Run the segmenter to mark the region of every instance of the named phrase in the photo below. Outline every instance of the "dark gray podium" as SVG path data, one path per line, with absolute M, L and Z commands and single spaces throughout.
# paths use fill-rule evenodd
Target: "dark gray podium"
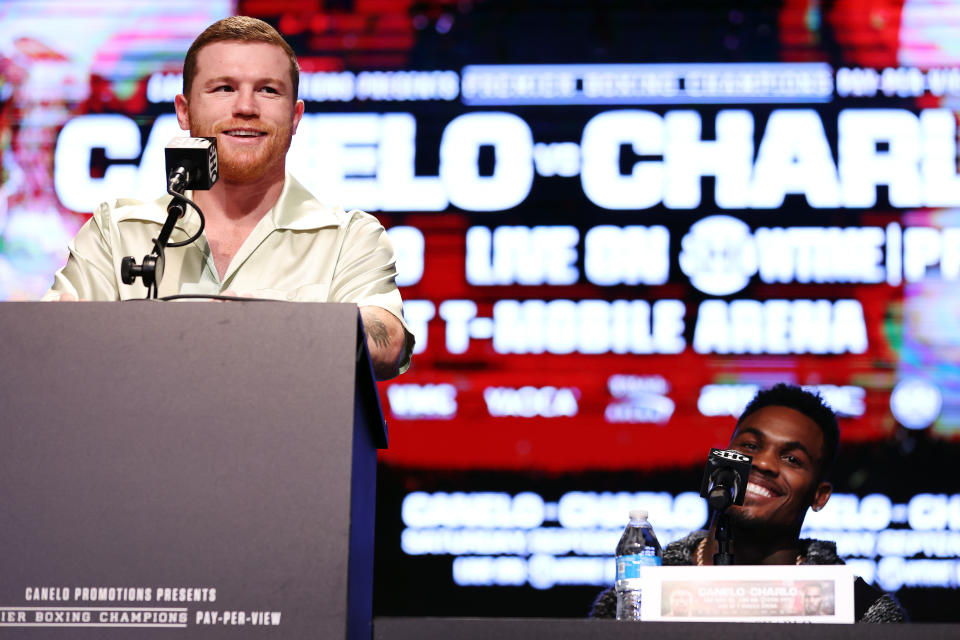
M 560 619 L 515 619 L 493 618 L 484 619 L 450 618 L 379 618 L 375 621 L 374 640 L 561 640 L 696 640 L 707 638 L 714 640 L 768 640 L 772 637 L 781 640 L 954 640 L 960 636 L 960 626 L 952 624 L 912 624 L 904 625 L 854 624 L 845 625 L 833 624 L 710 623 L 670 622 L 625 623 L 612 620 Z
M 118 303 L 0 303 L 0 636 L 14 638 L 371 638 L 376 448 L 385 446 L 385 429 L 355 305 L 247 302 L 235 303 L 138 301 Z

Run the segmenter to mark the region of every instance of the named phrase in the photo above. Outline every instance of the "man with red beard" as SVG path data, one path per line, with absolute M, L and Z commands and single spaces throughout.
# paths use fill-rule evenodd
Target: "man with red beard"
M 166 265 L 158 292 L 160 296 L 180 294 L 225 295 L 307 301 L 353 302 L 359 305 L 376 374 L 379 379 L 391 378 L 407 369 L 414 340 L 403 320 L 401 299 L 395 283 L 394 251 L 383 228 L 372 215 L 322 205 L 285 170 L 286 155 L 304 111 L 304 102 L 297 99 L 299 68 L 293 50 L 271 26 L 254 18 L 239 16 L 222 20 L 208 27 L 192 44 L 184 61 L 183 92 L 174 102 L 180 127 L 195 137 L 217 137 L 220 180 L 208 191 L 187 192 L 204 213 L 205 228 L 197 242 L 165 253 Z M 124 255 L 140 256 L 149 251 L 165 219 L 169 195 L 150 203 L 122 199 L 101 205 L 69 245 L 70 255 L 44 300 L 119 300 L 144 297 L 147 291 L 142 282 L 123 284 L 119 272 Z M 170 241 L 183 241 L 199 231 L 199 218 L 191 208 L 178 222 Z
M 735 563 L 741 565 L 844 564 L 837 555 L 835 542 L 799 538 L 801 528 L 808 509 L 819 510 L 827 503 L 833 487 L 825 480 L 836 456 L 839 440 L 839 429 L 835 415 L 819 396 L 792 385 L 779 384 L 757 394 L 740 416 L 729 445 L 731 449 L 753 457 L 753 462 L 743 506 L 731 506 L 727 511 Z M 663 556 L 663 565 L 712 565 L 717 548 L 715 537 L 717 522 L 715 516 L 709 530 L 696 531 L 666 546 Z M 854 589 L 857 622 L 905 622 L 905 613 L 891 596 L 878 591 L 857 577 Z M 613 587 L 600 594 L 593 606 L 590 617 L 611 618 L 616 615 L 616 593 Z

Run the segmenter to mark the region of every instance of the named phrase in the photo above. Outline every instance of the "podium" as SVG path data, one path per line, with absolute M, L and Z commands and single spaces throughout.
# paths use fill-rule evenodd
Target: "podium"
M 772 635 L 781 640 L 954 640 L 957 636 L 960 626 L 953 624 L 802 624 L 683 622 L 659 622 L 627 623 L 614 620 L 562 619 L 518 619 L 496 618 L 475 619 L 453 618 L 378 618 L 375 623 L 374 640 L 486 640 L 492 638 L 499 640 L 527 640 L 543 638 L 569 640 L 633 640 L 650 637 L 660 640 L 687 640 L 707 637 L 713 640 L 768 640 Z
M 376 449 L 386 447 L 386 432 L 355 304 L 247 302 L 228 303 L 132 301 L 105 303 L 0 303 L 0 632 L 9 638 L 371 638 Z

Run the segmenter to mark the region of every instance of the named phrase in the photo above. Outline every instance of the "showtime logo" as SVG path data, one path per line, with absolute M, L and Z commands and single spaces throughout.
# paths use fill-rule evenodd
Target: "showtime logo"
M 726 295 L 743 289 L 757 269 L 757 257 L 749 226 L 745 223 L 730 216 L 717 215 L 705 218 L 692 225 L 688 233 L 682 240 L 682 249 L 679 259 L 681 269 L 690 279 L 691 284 L 701 291 L 713 295 Z

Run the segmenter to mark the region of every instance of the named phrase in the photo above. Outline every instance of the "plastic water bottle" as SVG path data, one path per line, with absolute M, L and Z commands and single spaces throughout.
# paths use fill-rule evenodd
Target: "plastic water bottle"
M 617 620 L 640 621 L 641 593 L 640 579 L 645 566 L 658 566 L 662 564 L 662 548 L 648 520 L 648 512 L 644 510 L 630 510 L 629 515 L 630 520 L 616 548 L 616 583 L 617 605 L 616 616 Z

